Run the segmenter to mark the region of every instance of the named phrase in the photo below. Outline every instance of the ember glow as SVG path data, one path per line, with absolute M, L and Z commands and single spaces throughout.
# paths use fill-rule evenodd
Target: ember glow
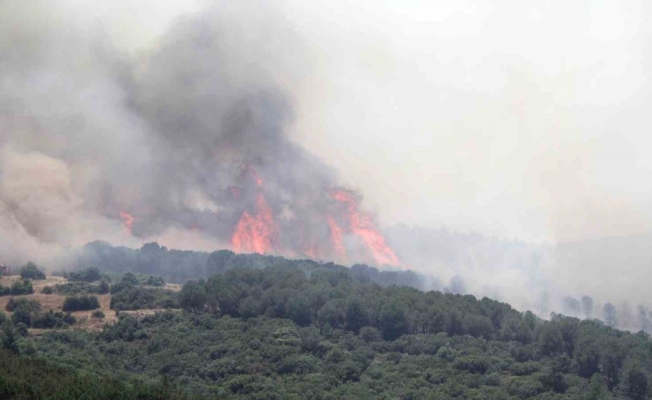
M 132 234 L 133 226 L 135 219 L 133 216 L 125 211 L 120 211 L 119 214 L 124 228 L 130 235 Z

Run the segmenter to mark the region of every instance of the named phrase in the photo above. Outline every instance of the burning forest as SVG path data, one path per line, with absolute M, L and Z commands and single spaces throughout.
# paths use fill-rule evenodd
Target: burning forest
M 266 200 L 264 181 L 259 176 L 250 164 L 245 169 L 249 174 L 251 183 L 246 187 L 232 187 L 231 193 L 235 194 L 236 199 L 248 191 L 255 192 L 255 200 L 249 209 L 244 209 L 231 237 L 232 250 L 242 253 L 280 254 L 288 256 L 304 256 L 316 259 L 325 259 L 343 262 L 351 262 L 346 254 L 353 254 L 356 260 L 364 259 L 368 262 L 380 265 L 399 265 L 398 259 L 375 224 L 372 215 L 359 210 L 359 197 L 352 191 L 341 188 L 333 188 L 324 193 L 320 193 L 300 204 L 285 204 L 282 209 L 274 210 Z M 322 204 L 326 204 L 326 214 L 312 216 L 313 224 L 309 226 L 303 221 L 296 221 L 293 215 L 296 209 L 302 215 L 308 215 L 311 211 L 323 208 Z M 302 238 L 296 243 L 288 232 L 299 227 Z M 328 229 L 328 235 L 323 235 L 324 227 Z
M 6 98 L 0 105 L 0 158 L 3 184 L 0 190 L 1 233 L 18 232 L 16 242 L 65 246 L 99 238 L 111 240 L 122 235 L 137 240 L 155 240 L 168 232 L 185 232 L 211 239 L 217 246 L 228 247 L 237 252 L 303 257 L 341 262 L 401 265 L 382 233 L 373 214 L 363 210 L 361 195 L 342 186 L 336 173 L 294 142 L 287 132 L 293 121 L 293 97 L 290 88 L 300 78 L 303 60 L 291 29 L 278 23 L 271 8 L 269 14 L 234 23 L 232 17 L 247 18 L 223 4 L 218 8 L 181 20 L 150 49 L 137 56 L 126 55 L 108 45 L 100 33 L 78 34 L 87 27 L 54 18 L 49 25 L 38 27 L 29 24 L 20 32 L 13 24 L 2 28 L 13 43 L 3 43 L 3 54 L 8 55 L 0 67 Z M 246 28 L 253 23 L 259 27 L 254 33 Z M 14 184 L 29 181 L 34 185 Z

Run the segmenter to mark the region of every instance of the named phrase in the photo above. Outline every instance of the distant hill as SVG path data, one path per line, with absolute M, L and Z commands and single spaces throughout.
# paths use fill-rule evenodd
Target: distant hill
M 206 256 L 200 273 L 214 273 L 187 281 L 175 297 L 181 310 L 159 311 L 145 314 L 120 312 L 116 320 L 98 332 L 62 329 L 36 336 L 22 336 L 20 327 L 12 319 L 2 318 L 2 344 L 10 352 L 0 356 L 0 370 L 17 366 L 9 375 L 0 375 L 0 394 L 6 398 L 27 398 L 45 385 L 55 385 L 54 374 L 61 374 L 75 385 L 75 392 L 57 398 L 91 397 L 95 382 L 123 386 L 124 399 L 181 397 L 231 399 L 569 399 L 648 399 L 652 366 L 652 341 L 649 334 L 620 331 L 597 321 L 553 315 L 549 321 L 540 319 L 530 312 L 520 312 L 505 303 L 486 298 L 416 289 L 420 276 L 408 271 L 384 271 L 360 265 L 351 268 L 305 260 L 295 260 L 218 251 Z M 120 297 L 121 308 L 129 309 L 155 293 L 141 282 L 158 282 L 153 278 L 127 273 L 112 278 L 111 295 Z M 155 248 L 128 251 L 94 243 L 108 262 L 109 255 L 143 257 Z M 156 262 L 129 264 L 131 260 L 122 260 L 111 267 L 133 265 L 155 269 Z M 29 378 L 32 370 L 42 376 L 37 383 Z M 165 249 L 154 250 L 163 259 L 167 257 Z M 86 390 L 80 378 L 89 379 Z M 103 385 L 103 393 L 112 393 Z

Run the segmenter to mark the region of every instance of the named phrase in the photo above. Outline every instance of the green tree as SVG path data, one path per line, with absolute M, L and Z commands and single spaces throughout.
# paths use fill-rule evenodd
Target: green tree
M 8 350 L 14 353 L 14 354 L 18 354 L 19 352 L 17 341 L 18 340 L 17 336 L 16 331 L 13 325 L 9 320 L 5 320 L 2 325 L 2 339 L 3 347 Z
M 29 262 L 21 268 L 20 273 L 21 278 L 25 279 L 40 280 L 46 279 L 46 275 L 37 265 L 32 262 Z
M 203 281 L 196 281 L 192 280 L 183 285 L 180 295 L 180 306 L 186 310 L 193 311 L 203 310 L 207 300 L 206 289 Z
M 395 300 L 391 300 L 382 306 L 379 315 L 379 320 L 384 339 L 387 340 L 393 340 L 408 332 L 408 325 L 406 317 L 406 307 Z
M 558 325 L 552 322 L 546 322 L 541 329 L 539 343 L 540 350 L 543 355 L 550 356 L 564 352 L 563 351 L 563 341 L 562 334 L 560 330 Z
M 633 365 L 628 366 L 623 373 L 623 377 L 621 380 L 621 386 L 623 387 L 623 391 L 633 400 L 642 400 L 646 398 L 649 390 L 649 381 L 648 376 L 638 363 L 633 363 Z

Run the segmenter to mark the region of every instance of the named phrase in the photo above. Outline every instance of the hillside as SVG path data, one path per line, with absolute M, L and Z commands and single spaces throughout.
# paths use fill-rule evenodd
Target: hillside
M 163 310 L 148 315 L 120 312 L 116 320 L 100 330 L 70 328 L 20 337 L 9 318 L 3 325 L 4 346 L 21 355 L 19 360 L 44 359 L 51 368 L 62 368 L 72 374 L 123 383 L 131 388 L 169 386 L 190 397 L 251 399 L 647 399 L 652 347 L 649 334 L 618 331 L 598 322 L 553 315 L 551 321 L 543 321 L 530 312 L 520 313 L 506 304 L 484 298 L 431 291 L 424 292 L 410 286 L 390 284 L 390 280 L 410 282 L 411 272 L 385 272 L 365 266 L 351 268 L 308 261 L 218 252 L 208 256 L 217 274 L 185 283 L 176 300 L 183 311 Z M 137 275 L 113 275 L 109 305 L 117 306 L 116 297 L 121 296 L 120 308 L 135 308 L 144 294 L 156 289 L 139 284 L 124 285 Z M 134 301 L 126 302 L 125 292 Z M 261 266 L 260 260 L 273 260 Z

